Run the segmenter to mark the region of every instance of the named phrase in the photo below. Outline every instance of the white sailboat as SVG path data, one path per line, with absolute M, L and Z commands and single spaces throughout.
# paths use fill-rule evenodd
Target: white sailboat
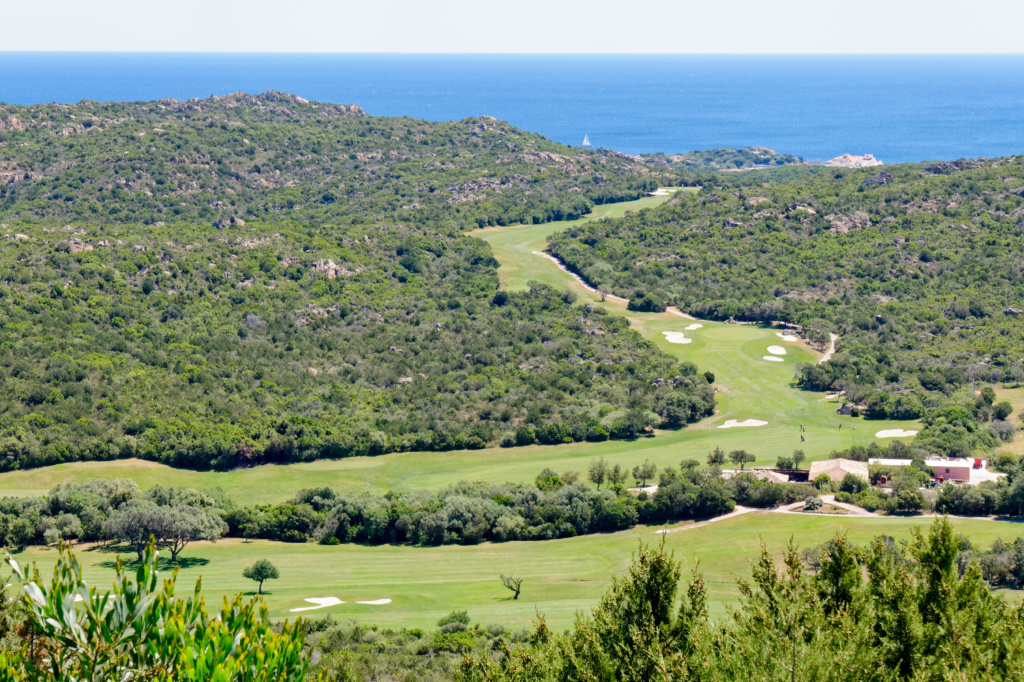
M 589 138 L 587 134 L 585 134 L 582 146 L 587 148 L 591 147 L 591 142 L 590 144 Z

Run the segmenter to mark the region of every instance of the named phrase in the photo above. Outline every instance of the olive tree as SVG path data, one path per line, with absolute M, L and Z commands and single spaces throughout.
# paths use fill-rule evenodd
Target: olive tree
M 500 577 L 505 587 L 514 593 L 513 600 L 517 600 L 521 591 L 521 586 L 523 579 L 518 577 L 501 575 Z
M 243 569 L 243 577 L 258 582 L 258 594 L 262 594 L 262 583 L 266 580 L 279 578 L 279 571 L 268 559 L 261 559 Z

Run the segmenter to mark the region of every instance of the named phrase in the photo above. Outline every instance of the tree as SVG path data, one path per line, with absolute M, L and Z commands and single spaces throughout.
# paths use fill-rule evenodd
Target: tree
M 1015 516 L 1024 516 L 1024 474 L 1018 473 L 1015 477 L 1009 489 L 1005 494 L 1004 500 L 1009 514 Z
M 700 466 L 700 462 L 696 459 L 688 458 L 680 462 L 680 467 L 682 471 L 692 471 L 696 469 Z
M 794 468 L 794 463 L 792 458 L 788 456 L 782 456 L 777 459 L 776 465 L 777 469 L 789 470 Z
M 1004 400 L 1003 402 L 997 403 L 993 406 L 993 415 L 995 419 L 1003 421 L 1007 419 L 1013 411 L 1011 404 Z
M 561 476 L 562 481 L 567 485 L 572 485 L 576 483 L 579 479 L 579 472 L 575 470 L 566 470 Z
M 517 600 L 520 594 L 523 579 L 518 577 L 501 575 L 500 577 L 504 586 L 508 589 L 514 592 L 513 600 Z
M 220 538 L 227 529 L 226 524 L 218 515 L 201 508 L 186 506 L 166 508 L 161 520 L 160 536 L 162 545 L 168 548 L 171 553 L 171 561 L 176 562 L 179 554 L 187 545 L 194 541 L 215 541 Z
M 746 463 L 750 463 L 756 461 L 756 457 L 754 455 L 743 450 L 735 450 L 729 453 L 729 460 L 735 465 L 739 465 L 742 471 Z
M 608 473 L 608 467 L 604 458 L 591 461 L 588 471 L 588 479 L 595 484 L 598 490 L 605 481 Z
M 643 463 L 633 468 L 632 473 L 635 480 L 641 487 L 646 485 L 646 481 L 653 478 L 657 472 L 657 466 L 647 458 Z
M 166 508 L 147 503 L 135 502 L 123 506 L 112 513 L 103 527 L 103 534 L 109 539 L 127 543 L 136 551 L 140 562 L 143 560 L 143 552 L 153 537 L 158 545 L 163 541 L 163 532 L 166 527 L 164 520 Z
M 725 463 L 726 457 L 724 450 L 720 447 L 716 447 L 712 452 L 709 452 L 707 461 L 709 466 L 720 466 Z
M 266 580 L 279 578 L 279 571 L 268 559 L 261 559 L 243 569 L 243 577 L 258 582 L 258 594 L 262 594 L 262 583 Z
M 621 485 L 626 479 L 627 474 L 625 470 L 624 471 L 618 463 L 607 473 L 607 479 L 610 485 Z
M 251 540 L 259 537 L 260 531 L 260 525 L 255 521 L 250 521 L 242 526 L 241 530 L 246 543 L 250 542 Z
M 794 468 L 800 468 L 800 465 L 806 458 L 804 451 L 800 449 L 797 449 L 793 451 L 792 457 Z

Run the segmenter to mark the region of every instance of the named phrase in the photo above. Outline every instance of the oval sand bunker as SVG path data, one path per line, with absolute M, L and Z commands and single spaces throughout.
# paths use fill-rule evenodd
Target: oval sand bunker
M 783 358 L 774 356 L 763 356 L 763 359 L 767 361 L 776 362 L 784 362 Z
M 686 337 L 683 332 L 675 331 L 664 331 L 663 334 L 669 343 L 682 344 L 686 344 L 691 343 L 692 339 Z
M 774 355 L 786 355 L 786 350 L 782 346 L 772 345 L 767 348 L 768 352 Z
M 776 335 L 784 341 L 796 342 L 800 339 L 794 335 L 780 332 L 776 332 Z
M 917 435 L 918 431 L 914 430 L 895 429 L 881 430 L 875 434 L 875 437 L 880 438 L 907 437 Z
M 766 425 L 769 422 L 753 419 L 748 419 L 741 422 L 734 419 L 729 419 L 723 424 L 717 427 L 718 428 L 749 427 L 753 427 Z
M 702 328 L 703 326 L 702 324 L 694 323 L 695 324 L 691 324 L 684 329 L 687 331 L 693 331 Z

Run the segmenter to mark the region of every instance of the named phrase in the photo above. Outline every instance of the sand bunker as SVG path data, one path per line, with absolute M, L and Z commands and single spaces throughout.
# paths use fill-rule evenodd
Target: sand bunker
M 772 345 L 767 348 L 768 352 L 774 355 L 786 355 L 786 350 L 782 346 Z
M 734 419 L 729 419 L 723 424 L 717 427 L 718 428 L 749 427 L 753 427 L 765 425 L 769 422 L 753 419 L 748 419 L 741 422 Z
M 683 332 L 675 331 L 665 331 L 661 333 L 666 337 L 666 339 L 669 343 L 682 344 L 686 344 L 691 343 L 692 339 L 686 337 Z
M 783 358 L 775 356 L 763 356 L 763 359 L 767 361 L 774 362 L 784 362 Z
M 886 429 L 878 432 L 874 435 L 878 438 L 906 437 L 915 435 L 919 432 L 915 430 L 893 429 Z
M 701 324 L 695 323 L 685 327 L 686 332 L 687 331 L 693 331 L 701 328 L 704 326 Z
M 301 612 L 323 608 L 338 605 L 346 603 L 345 602 L 335 597 L 327 597 L 323 598 L 308 598 L 303 601 L 315 604 L 315 606 L 294 608 L 289 611 L 291 612 Z
M 776 335 L 780 338 L 785 341 L 796 342 L 799 338 L 794 335 L 781 332 L 776 332 Z
M 381 599 L 370 601 L 361 601 L 357 602 L 358 604 L 373 605 L 383 605 L 391 603 L 391 599 L 383 598 L 385 599 Z

